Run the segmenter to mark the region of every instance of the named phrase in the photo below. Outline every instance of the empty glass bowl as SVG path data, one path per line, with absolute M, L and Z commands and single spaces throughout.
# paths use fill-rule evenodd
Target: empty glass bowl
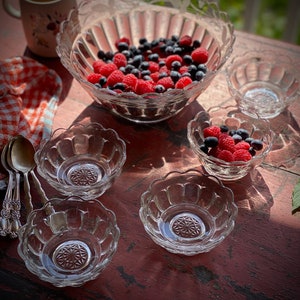
M 268 120 L 258 118 L 260 117 L 253 118 L 241 112 L 241 110 L 235 106 L 228 106 L 226 107 L 213 107 L 206 111 L 199 111 L 196 115 L 188 124 L 188 139 L 192 150 L 198 157 L 204 168 L 209 174 L 217 176 L 220 179 L 226 181 L 233 181 L 244 177 L 254 168 L 260 165 L 272 148 L 274 137 L 274 133 L 270 128 Z M 213 126 L 221 126 L 226 125 L 229 130 L 243 129 L 247 130 L 251 138 L 262 141 L 262 149 L 255 154 L 249 161 L 234 161 L 228 162 L 218 158 L 203 151 L 201 147 L 204 143 L 204 138 L 203 131 L 206 127 Z
M 97 200 L 84 200 L 77 197 L 70 197 L 63 199 L 55 198 L 48 201 L 42 208 L 32 211 L 27 218 L 27 222 L 18 232 L 19 239 L 18 252 L 21 257 L 24 261 L 29 271 L 38 276 L 41 280 L 49 282 L 58 287 L 75 286 L 79 286 L 88 281 L 95 279 L 108 265 L 117 249 L 120 232 L 116 222 L 116 218 L 114 213 L 106 208 Z
M 194 169 L 191 169 L 184 172 L 171 172 L 160 178 L 153 181 L 147 190 L 141 197 L 141 207 L 139 213 L 140 218 L 146 231 L 154 242 L 170 252 L 190 256 L 209 251 L 218 245 L 230 234 L 234 227 L 238 209 L 234 202 L 234 197 L 232 191 L 221 183 L 216 177 L 204 174 Z
M 57 36 L 57 52 L 62 63 L 96 102 L 113 113 L 128 120 L 139 123 L 152 123 L 161 121 L 172 117 L 197 98 L 209 85 L 217 73 L 230 56 L 235 39 L 233 28 L 226 13 L 220 11 L 216 4 L 203 1 L 191 4 L 190 1 L 168 1 L 169 7 L 154 5 L 140 1 L 118 1 L 114 2 L 94 0 L 90 1 L 82 1 L 78 8 L 72 11 L 67 20 L 63 23 Z M 93 62 L 98 59 L 98 50 L 116 52 L 115 42 L 119 39 L 125 37 L 129 39 L 131 45 L 138 46 L 140 38 L 145 38 L 149 41 L 161 38 L 170 38 L 174 35 L 178 36 L 189 35 L 201 42 L 202 46 L 206 48 L 209 54 L 206 76 L 200 81 L 194 82 L 182 89 L 170 89 L 163 93 L 146 93 L 139 96 L 133 92 L 118 92 L 105 88 L 100 88 L 87 81 L 87 75 L 93 72 Z
M 226 76 L 230 93 L 235 99 L 238 105 L 243 112 L 253 117 L 258 116 L 262 118 L 274 118 L 287 108 L 295 99 L 300 96 L 299 89 L 300 85 L 299 72 L 290 58 L 286 55 L 280 56 L 268 51 L 250 51 L 238 56 L 234 57 L 226 69 Z
M 80 124 L 75 124 L 66 129 L 56 129 L 49 140 L 43 143 L 36 153 L 35 158 L 38 173 L 51 185 L 61 193 L 65 195 L 74 195 L 79 196 L 85 199 L 92 199 L 100 196 L 111 186 L 115 179 L 120 174 L 126 159 L 126 146 L 124 142 L 113 129 L 107 129 L 97 123 L 91 123 L 86 125 Z

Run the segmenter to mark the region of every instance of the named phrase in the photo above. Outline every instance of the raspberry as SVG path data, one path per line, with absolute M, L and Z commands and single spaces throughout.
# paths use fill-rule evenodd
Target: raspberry
M 186 76 L 183 76 L 185 77 L 181 77 L 177 82 L 176 81 L 175 88 L 179 89 L 183 89 L 183 88 L 191 83 L 192 83 L 192 79 L 190 77 Z
M 237 150 L 233 153 L 233 157 L 234 161 L 247 161 L 251 160 L 252 157 L 248 150 L 242 149 L 238 149 L 240 150 Z
M 159 85 L 161 85 L 165 87 L 165 89 L 174 88 L 174 83 L 172 79 L 170 78 L 172 77 L 166 76 L 168 77 L 164 77 L 158 80 L 157 83 Z
M 186 46 L 186 47 L 191 45 L 192 43 L 192 37 L 188 35 L 185 35 L 181 37 L 179 41 L 179 45 L 182 46 Z
M 90 83 L 94 84 L 99 83 L 99 81 L 102 76 L 101 74 L 97 73 L 91 73 L 87 76 L 87 79 Z
M 214 147 L 210 149 L 208 153 L 209 156 L 218 157 L 218 156 L 221 151 L 219 147 Z
M 169 55 L 166 59 L 166 65 L 168 69 L 171 69 L 172 65 L 172 64 L 174 61 L 178 61 L 178 62 L 182 63 L 182 57 L 180 55 L 174 54 L 173 55 Z
M 116 70 L 114 71 L 108 76 L 107 81 L 107 85 L 111 87 L 112 87 L 116 84 L 123 81 L 124 75 L 120 70 Z
M 248 150 L 249 150 L 250 146 L 250 144 L 244 141 L 240 141 L 242 142 L 238 142 L 235 146 L 235 150 L 243 149 Z
M 158 63 L 157 63 L 153 61 L 149 61 L 149 65 L 148 69 L 151 73 L 158 72 L 160 68 Z
M 138 79 L 137 78 L 134 74 L 128 74 L 124 76 L 122 81 L 125 85 L 127 89 L 132 90 L 134 90 Z
M 114 71 L 118 69 L 116 65 L 113 63 L 109 63 L 107 64 L 106 64 L 101 67 L 100 68 L 99 73 L 106 77 L 107 77 Z
M 233 155 L 230 151 L 226 150 L 221 150 L 219 154 L 218 152 L 217 158 L 218 158 L 227 162 L 232 162 L 234 159 Z
M 208 52 L 205 48 L 201 47 L 194 49 L 193 52 L 191 54 L 193 61 L 199 64 L 203 64 L 207 62 L 208 58 Z
M 188 73 L 188 66 L 184 65 L 185 66 L 181 66 L 179 70 L 180 75 L 181 74 Z
M 145 93 L 149 93 L 154 92 L 154 88 L 152 82 L 148 81 L 144 81 L 143 79 L 138 79 L 136 84 L 135 91 L 137 94 L 141 95 Z
M 203 132 L 204 138 L 211 136 L 218 137 L 220 133 L 220 128 L 217 126 L 210 126 L 205 128 L 204 127 Z
M 159 79 L 160 73 L 158 72 L 153 72 L 155 73 L 151 73 L 150 76 L 154 82 L 157 82 Z
M 127 60 L 126 56 L 122 53 L 116 53 L 114 57 L 113 58 L 113 62 L 118 68 L 123 67 L 125 67 L 127 64 Z
M 104 64 L 105 66 L 105 62 L 102 60 L 97 60 L 93 62 L 93 65 L 92 63 L 94 73 L 100 73 L 100 69 Z
M 235 150 L 235 144 L 234 139 L 230 136 L 225 134 L 221 134 L 219 137 L 219 145 L 220 149 L 225 150 L 227 150 L 233 153 Z

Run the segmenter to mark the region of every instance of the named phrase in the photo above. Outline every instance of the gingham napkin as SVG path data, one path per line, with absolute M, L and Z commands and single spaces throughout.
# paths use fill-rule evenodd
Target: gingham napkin
M 20 134 L 26 137 L 32 142 L 34 146 L 37 146 L 41 140 L 50 136 L 52 127 L 53 119 L 62 88 L 62 83 L 60 78 L 55 71 L 50 69 L 36 61 L 27 57 L 15 57 L 0 61 L 0 151 L 10 138 L 15 135 Z

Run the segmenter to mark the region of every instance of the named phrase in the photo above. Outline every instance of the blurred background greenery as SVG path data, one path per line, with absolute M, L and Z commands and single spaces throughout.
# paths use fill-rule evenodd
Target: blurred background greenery
M 282 39 L 283 32 L 286 24 L 286 18 L 288 2 L 287 0 L 261 0 L 258 18 L 256 24 L 254 33 L 275 39 Z M 237 30 L 243 30 L 245 4 L 245 0 L 219 0 L 219 5 L 222 10 L 227 12 L 232 22 Z M 300 46 L 300 29 L 299 32 L 296 43 Z M 298 8 L 300 11 L 300 0 Z

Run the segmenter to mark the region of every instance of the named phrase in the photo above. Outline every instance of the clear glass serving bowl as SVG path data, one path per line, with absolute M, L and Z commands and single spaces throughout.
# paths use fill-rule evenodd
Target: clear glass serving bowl
M 253 118 L 241 112 L 241 110 L 235 106 L 228 106 L 226 107 L 213 107 L 206 111 L 199 111 L 196 115 L 188 124 L 187 134 L 191 149 L 196 154 L 204 168 L 208 173 L 215 176 L 224 181 L 232 181 L 240 179 L 244 177 L 254 168 L 260 165 L 270 151 L 272 147 L 274 139 L 274 133 L 270 128 L 269 120 L 258 118 L 259 117 Z M 199 148 L 204 142 L 203 129 L 212 125 L 219 126 L 226 125 L 231 130 L 236 130 L 240 128 L 246 129 L 252 138 L 260 140 L 263 142 L 263 148 L 261 151 L 257 151 L 255 156 L 254 156 L 248 161 L 236 161 L 228 162 L 207 154 Z
M 281 56 L 269 51 L 249 51 L 233 58 L 230 62 L 225 70 L 229 90 L 231 94 L 235 99 L 238 105 L 243 112 L 253 117 L 258 116 L 262 118 L 273 118 L 277 116 L 282 112 L 295 100 L 300 96 L 299 90 L 300 84 L 300 74 L 292 61 L 287 55 Z
M 19 230 L 18 235 L 19 239 L 18 252 L 29 271 L 38 276 L 41 280 L 49 282 L 58 287 L 74 286 L 79 286 L 88 281 L 95 279 L 108 265 L 111 261 L 117 249 L 120 232 L 116 222 L 116 218 L 114 213 L 106 208 L 98 200 L 84 200 L 78 197 L 70 197 L 63 199 L 55 198 L 48 201 L 42 208 L 32 211 L 27 218 L 27 223 Z
M 68 19 L 62 23 L 57 38 L 57 52 L 62 63 L 66 68 L 96 102 L 113 113 L 128 120 L 139 123 L 152 123 L 161 121 L 172 117 L 197 98 L 209 85 L 217 73 L 231 54 L 235 38 L 233 27 L 226 13 L 220 11 L 216 4 L 203 1 L 199 1 L 199 7 L 189 1 L 184 2 L 175 0 L 168 1 L 169 7 L 154 5 L 140 1 L 93 1 L 82 1 L 78 8 L 71 12 Z M 149 42 L 157 38 L 169 38 L 173 35 L 182 36 L 186 34 L 191 35 L 193 39 L 198 39 L 209 52 L 209 58 L 206 64 L 208 69 L 205 77 L 200 81 L 194 82 L 182 89 L 172 89 L 162 93 L 149 93 L 138 95 L 132 92 L 124 92 L 120 93 L 104 88 L 99 88 L 87 81 L 87 75 L 93 72 L 92 63 L 98 59 L 97 55 L 99 50 L 116 52 L 115 41 L 123 37 L 127 37 L 132 45 L 139 46 L 139 38 L 147 38 Z
M 204 174 L 196 169 L 190 169 L 184 172 L 173 171 L 160 178 L 153 181 L 147 190 L 141 195 L 141 207 L 139 211 L 139 215 L 146 231 L 154 242 L 170 252 L 190 256 L 209 251 L 221 243 L 232 231 L 234 227 L 238 209 L 234 202 L 234 197 L 232 191 L 223 185 L 220 180 L 213 176 Z
M 113 129 L 108 129 L 97 123 L 90 123 L 86 125 L 77 123 L 66 129 L 58 129 L 54 131 L 50 139 L 42 143 L 35 155 L 35 161 L 37 165 L 37 171 L 47 182 L 64 195 L 74 195 L 79 196 L 85 199 L 92 199 L 101 196 L 105 191 L 111 187 L 116 177 L 120 175 L 121 171 L 126 159 L 126 146 L 124 142 Z

